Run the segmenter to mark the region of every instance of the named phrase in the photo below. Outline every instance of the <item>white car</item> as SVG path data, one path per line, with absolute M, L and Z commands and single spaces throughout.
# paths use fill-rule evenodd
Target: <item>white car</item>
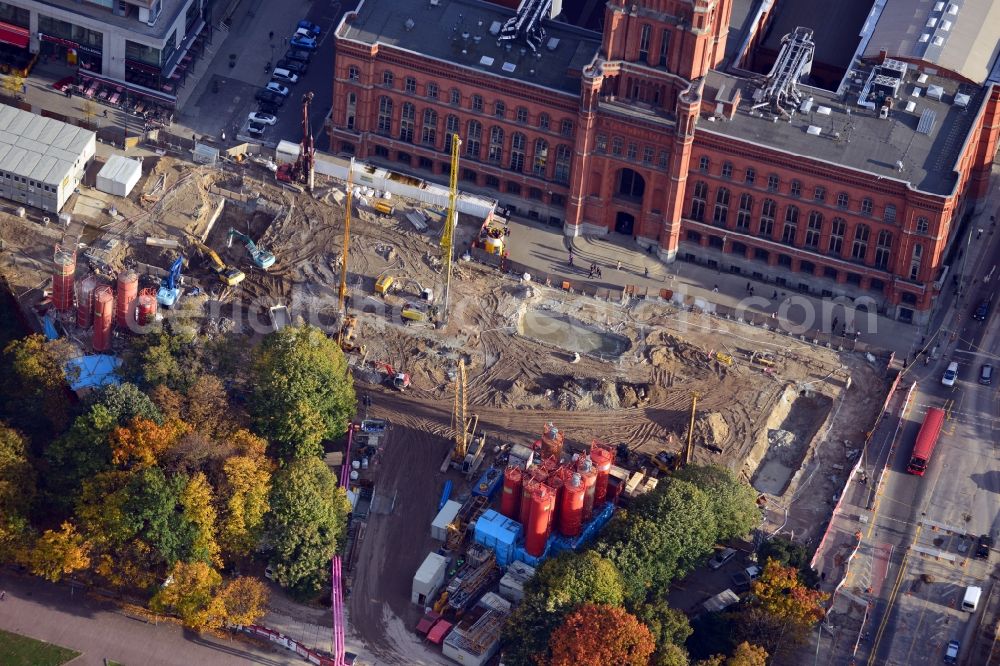
M 249 123 L 253 123 L 267 125 L 274 125 L 276 122 L 276 116 L 266 113 L 256 111 L 250 113 L 248 116 Z
M 287 69 L 281 68 L 275 68 L 272 73 L 272 78 L 275 80 L 290 84 L 294 84 L 298 82 L 299 78 L 298 75 Z
M 726 548 L 716 552 L 714 556 L 709 560 L 708 565 L 712 570 L 717 570 L 723 566 L 735 556 L 737 551 L 732 548 Z
M 943 385 L 950 387 L 954 386 L 956 382 L 958 374 L 959 366 L 957 362 L 950 362 L 943 376 L 941 381 Z
M 266 89 L 278 94 L 284 97 L 288 96 L 290 92 L 288 88 L 282 85 L 276 81 L 271 81 L 266 85 Z

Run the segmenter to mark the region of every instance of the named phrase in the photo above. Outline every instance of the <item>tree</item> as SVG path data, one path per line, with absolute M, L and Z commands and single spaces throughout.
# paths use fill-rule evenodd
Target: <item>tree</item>
M 782 565 L 795 567 L 799 572 L 800 581 L 807 587 L 816 588 L 819 582 L 819 578 L 816 572 L 810 565 L 811 554 L 808 548 L 785 537 L 777 536 L 762 542 L 757 551 L 758 561 L 763 562 L 773 559 Z
M 63 364 L 66 356 L 65 343 L 48 343 L 43 335 L 34 334 L 11 342 L 4 351 L 11 360 L 14 377 L 6 377 L 3 383 L 8 415 L 12 424 L 36 442 L 47 441 L 66 428 L 70 418 L 70 410 Z
M 745 640 L 764 647 L 771 655 L 781 643 L 797 644 L 804 641 L 810 630 L 825 614 L 822 603 L 828 596 L 817 590 L 806 588 L 799 579 L 797 570 L 793 567 L 783 566 L 771 559 L 765 565 L 761 576 L 752 583 L 750 609 L 739 616 L 739 635 Z
M 26 515 L 32 505 L 36 490 L 35 471 L 28 459 L 27 442 L 19 432 L 0 422 L 0 516 Z
M 88 555 L 90 547 L 82 535 L 77 532 L 75 526 L 69 522 L 64 522 L 59 531 L 46 530 L 37 541 L 30 554 L 30 568 L 33 574 L 40 576 L 52 582 L 58 582 L 64 575 L 89 566 L 91 561 Z
M 188 560 L 193 556 L 198 535 L 198 529 L 184 510 L 181 497 L 189 481 L 187 476 L 178 474 L 167 478 L 159 467 L 149 467 L 136 474 L 130 481 L 128 487 L 128 496 L 124 504 L 125 515 L 130 518 L 138 536 L 152 547 L 161 562 L 170 568 L 179 560 Z
M 175 612 L 185 626 L 196 629 L 200 629 L 213 623 L 212 603 L 215 591 L 221 583 L 221 575 L 203 561 L 185 562 L 178 561 L 172 567 L 170 575 L 150 601 L 150 608 L 159 613 Z
M 655 641 L 658 652 L 667 651 L 670 645 L 683 646 L 693 630 L 687 617 L 683 612 L 669 607 L 661 597 L 649 603 L 638 604 L 633 610 L 634 614 L 648 627 Z
M 321 440 L 338 437 L 344 433 L 356 410 L 356 398 L 344 355 L 339 346 L 318 328 L 307 326 L 288 327 L 267 336 L 254 353 L 253 366 L 254 390 L 252 403 L 254 420 L 257 430 L 273 443 L 277 457 L 281 459 L 321 455 Z
M 141 468 L 155 465 L 163 454 L 174 445 L 187 429 L 187 425 L 176 419 L 167 420 L 161 425 L 139 416 L 125 428 L 117 428 L 110 434 L 112 464 L 122 468 Z
M 3 84 L 4 89 L 12 96 L 16 96 L 21 95 L 24 89 L 25 79 L 19 72 L 15 71 L 8 74 L 4 77 Z
M 223 624 L 246 626 L 255 624 L 267 611 L 267 606 L 269 599 L 269 592 L 267 586 L 257 578 L 249 577 L 240 577 L 226 583 L 213 600 L 212 613 Z
M 301 596 L 315 593 L 329 579 L 328 563 L 344 535 L 349 504 L 344 490 L 337 485 L 334 475 L 318 457 L 307 457 L 294 460 L 274 476 L 270 497 L 270 510 L 265 520 L 265 539 L 269 549 L 269 561 L 274 573 L 274 580 Z
M 691 571 L 712 548 L 718 535 L 711 502 L 707 494 L 688 481 L 671 478 L 667 483 L 659 485 L 655 490 L 636 499 L 631 512 L 619 516 L 611 524 L 596 548 L 615 564 L 623 576 L 627 598 L 633 602 L 642 602 L 650 590 L 665 590 L 673 580 Z
M 233 559 L 249 555 L 259 541 L 269 506 L 269 495 L 271 487 L 271 476 L 270 463 L 262 456 L 245 456 L 232 456 L 223 463 L 224 478 L 220 488 L 220 496 L 223 502 L 220 541 L 228 559 Z
M 230 435 L 227 441 L 235 450 L 240 455 L 248 456 L 254 458 L 261 458 L 266 454 L 267 446 L 267 441 L 245 429 L 240 429 Z
M 547 663 L 551 666 L 604 666 L 611 664 L 626 666 L 647 666 L 654 649 L 654 641 L 647 627 L 622 608 L 608 605 L 585 604 L 567 616 L 562 625 L 553 632 L 550 643 L 552 657 Z
M 93 100 L 84 98 L 81 109 L 85 117 L 87 124 L 92 126 L 92 120 L 97 112 L 97 107 Z
M 137 418 L 142 418 L 159 424 L 163 423 L 163 415 L 151 399 L 134 384 L 126 382 L 118 385 L 112 384 L 104 388 L 99 395 L 97 403 L 106 408 L 111 416 L 120 426 L 132 421 Z
M 689 658 L 687 652 L 684 647 L 677 645 L 671 643 L 657 649 L 651 662 L 652 666 L 689 666 Z
M 194 527 L 194 534 L 191 546 L 191 559 L 202 561 L 215 565 L 220 565 L 219 546 L 216 540 L 216 526 L 217 514 L 214 504 L 213 490 L 202 472 L 197 472 L 191 477 L 180 496 L 180 503 L 183 508 L 184 516 Z
M 723 612 L 725 613 L 704 613 L 692 620 L 693 633 L 685 644 L 692 658 L 705 660 L 719 656 L 721 666 L 722 653 L 727 653 L 735 648 L 734 635 L 736 631 L 736 620 L 742 613 Z
M 174 415 L 190 425 L 192 429 L 209 438 L 216 439 L 224 439 L 233 429 L 232 409 L 229 404 L 223 383 L 214 376 L 202 374 L 195 377 L 190 387 L 182 393 L 174 390 L 163 384 L 157 385 L 151 392 L 152 399 L 164 413 Z
M 678 471 L 673 478 L 690 481 L 707 494 L 711 503 L 717 527 L 717 540 L 723 541 L 744 536 L 761 522 L 761 513 L 756 503 L 757 493 L 750 485 L 737 479 L 730 470 L 717 466 L 689 466 Z
M 548 647 L 553 630 L 560 625 L 567 614 L 584 602 L 617 606 L 623 602 L 624 592 L 621 575 L 610 561 L 590 550 L 579 554 L 568 552 L 544 562 L 526 586 L 524 599 L 510 618 L 505 629 L 505 662 L 516 665 L 534 664 L 538 657 L 548 658 Z
M 185 330 L 182 334 L 173 334 L 164 330 L 135 338 L 132 346 L 124 356 L 122 375 L 147 387 L 164 385 L 176 391 L 183 392 L 190 388 L 201 373 L 202 366 L 196 341 L 196 336 L 190 331 Z M 172 313 L 172 319 L 178 315 L 179 311 L 175 309 Z M 184 298 L 180 303 L 185 304 L 191 299 Z
M 767 666 L 768 652 L 759 646 L 752 645 L 744 641 L 738 645 L 733 653 L 725 662 L 725 666 Z

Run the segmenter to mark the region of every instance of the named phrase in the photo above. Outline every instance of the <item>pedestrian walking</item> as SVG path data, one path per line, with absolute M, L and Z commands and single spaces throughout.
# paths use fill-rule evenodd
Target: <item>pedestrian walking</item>
M 270 30 L 269 35 L 269 41 L 273 41 L 274 36 L 274 32 Z
M 778 294 L 777 290 L 774 290 L 772 298 L 776 300 L 778 298 Z
M 831 329 L 832 331 L 836 329 L 838 322 L 838 318 L 836 317 L 834 317 Z
M 618 260 L 616 264 L 616 270 L 621 270 L 622 262 L 621 260 Z
M 754 294 L 754 288 L 755 287 L 751 286 L 749 292 L 752 297 Z
M 747 293 L 751 293 L 751 283 L 749 282 L 747 282 L 746 287 L 746 291 Z
M 644 270 L 644 276 L 648 278 L 649 276 L 649 271 L 648 267 L 645 267 Z
M 5 590 L 4 591 L 0 591 L 0 601 L 5 600 L 6 593 Z
M 103 112 L 103 117 L 106 118 L 108 117 L 108 111 L 106 108 Z
M 717 284 L 715 285 L 714 285 L 712 290 L 714 294 L 719 292 L 719 288 Z
M 594 275 L 594 271 L 593 268 L 590 268 L 588 272 L 588 277 L 589 279 L 593 279 Z

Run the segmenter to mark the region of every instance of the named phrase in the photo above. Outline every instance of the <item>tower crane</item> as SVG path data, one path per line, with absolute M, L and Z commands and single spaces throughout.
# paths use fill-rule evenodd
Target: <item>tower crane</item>
M 457 133 L 452 133 L 449 190 L 449 206 L 444 228 L 441 239 L 442 259 L 443 268 L 446 276 L 442 321 L 447 323 L 449 314 L 449 299 L 453 253 L 453 235 L 457 220 L 457 184 L 461 141 Z
M 338 294 L 338 311 L 342 316 L 341 325 L 338 335 L 338 343 L 344 351 L 352 351 L 355 347 L 357 318 L 349 314 L 346 307 L 347 297 L 347 284 L 348 258 L 350 238 L 350 228 L 352 204 L 353 172 L 353 166 L 354 162 L 352 157 L 349 165 L 347 183 L 343 246 L 341 260 L 341 270 Z

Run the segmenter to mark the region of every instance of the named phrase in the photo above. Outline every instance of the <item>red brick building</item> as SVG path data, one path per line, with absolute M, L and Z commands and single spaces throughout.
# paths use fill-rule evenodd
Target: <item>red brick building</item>
M 767 30 L 799 21 L 793 15 L 776 27 L 784 7 L 751 0 L 609 0 L 601 34 L 547 18 L 547 0 L 525 0 L 519 12 L 476 0 L 364 0 L 356 12 L 347 14 L 336 32 L 336 67 L 330 128 L 331 148 L 443 182 L 447 178 L 451 135 L 458 133 L 462 142 L 461 188 L 489 194 L 523 215 L 561 226 L 567 235 L 621 233 L 669 261 L 680 257 L 792 289 L 827 296 L 871 296 L 882 313 L 905 320 L 923 321 L 942 286 L 951 279 L 960 218 L 985 194 L 1000 128 L 1000 67 L 973 53 L 956 53 L 934 33 L 905 52 L 862 56 L 880 39 L 880 21 L 865 21 L 871 2 L 826 3 L 843 13 L 849 5 L 866 31 L 849 48 L 823 49 L 822 3 L 787 3 L 813 6 L 796 27 L 776 38 Z M 972 11 L 989 0 L 966 0 L 960 11 L 983 23 Z M 744 71 L 762 59 L 769 71 Z M 817 52 L 822 57 L 816 78 L 810 77 Z M 763 58 L 750 57 L 756 48 L 769 49 Z M 986 29 L 977 39 L 1000 39 Z

